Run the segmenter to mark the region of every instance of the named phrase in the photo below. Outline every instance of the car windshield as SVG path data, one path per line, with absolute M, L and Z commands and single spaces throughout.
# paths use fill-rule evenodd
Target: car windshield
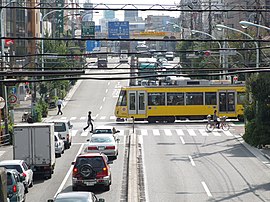
M 101 168 L 105 167 L 105 165 L 102 157 L 100 156 L 96 156 L 98 157 L 91 157 L 87 158 L 85 157 L 81 157 L 77 158 L 76 163 L 77 167 L 79 165 L 89 164 L 94 168 Z
M 112 130 L 110 129 L 95 129 L 94 132 L 96 134 L 104 133 L 108 133 L 111 134 L 112 132 Z
M 54 123 L 54 131 L 57 132 L 65 132 L 66 131 L 66 127 L 64 123 Z
M 56 202 L 88 202 L 89 200 L 84 198 L 74 197 L 71 197 L 67 198 L 63 198 L 57 199 L 57 198 L 53 201 Z
M 99 143 L 112 142 L 113 140 L 113 138 L 111 137 L 105 136 L 107 137 L 92 137 L 91 142 L 94 143 Z
M 20 173 L 24 172 L 23 171 L 20 165 L 1 165 L 1 167 L 5 167 L 7 169 L 14 169 L 18 171 Z

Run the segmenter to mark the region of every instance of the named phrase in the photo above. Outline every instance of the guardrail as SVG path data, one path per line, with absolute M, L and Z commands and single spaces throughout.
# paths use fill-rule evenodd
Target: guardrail
M 11 142 L 11 135 L 9 134 L 3 134 L 5 135 L 1 135 L 0 138 L 0 148 L 2 146 L 9 145 Z

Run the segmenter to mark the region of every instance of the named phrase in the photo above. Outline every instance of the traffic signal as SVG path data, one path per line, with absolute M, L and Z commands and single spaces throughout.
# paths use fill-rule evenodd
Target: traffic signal
M 209 57 L 211 55 L 211 51 L 195 51 L 195 55 L 201 57 Z

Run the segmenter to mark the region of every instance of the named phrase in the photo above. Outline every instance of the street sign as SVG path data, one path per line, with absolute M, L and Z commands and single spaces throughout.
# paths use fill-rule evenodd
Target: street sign
M 82 37 L 90 37 L 94 38 L 95 36 L 95 22 L 93 21 L 82 21 L 82 31 L 81 33 Z
M 56 4 L 58 8 L 63 9 L 58 11 L 56 13 L 56 25 L 57 29 L 59 32 L 59 37 L 61 32 L 62 34 L 64 30 L 64 9 L 63 11 L 64 5 L 65 7 L 65 1 L 63 0 L 56 0 Z
M 0 97 L 0 109 L 3 109 L 5 105 L 5 101 L 3 97 Z
M 91 52 L 96 48 L 101 46 L 101 45 L 100 41 L 87 40 L 86 43 L 86 50 L 87 52 Z
M 101 25 L 95 25 L 95 32 L 101 32 Z
M 17 102 L 17 98 L 15 94 L 11 94 L 8 99 L 9 101 L 9 103 L 13 104 Z
M 127 21 L 117 21 L 115 22 L 108 22 L 108 38 L 111 39 L 129 39 L 129 22 Z

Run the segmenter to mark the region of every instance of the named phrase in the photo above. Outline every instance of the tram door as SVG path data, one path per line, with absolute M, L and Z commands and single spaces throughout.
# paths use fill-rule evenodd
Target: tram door
M 235 91 L 220 91 L 219 94 L 219 112 L 228 113 L 230 113 L 235 112 L 236 100 L 235 95 L 236 97 L 236 95 Z
M 146 114 L 146 92 L 144 91 L 129 91 L 128 94 L 128 105 L 129 115 L 136 114 Z

